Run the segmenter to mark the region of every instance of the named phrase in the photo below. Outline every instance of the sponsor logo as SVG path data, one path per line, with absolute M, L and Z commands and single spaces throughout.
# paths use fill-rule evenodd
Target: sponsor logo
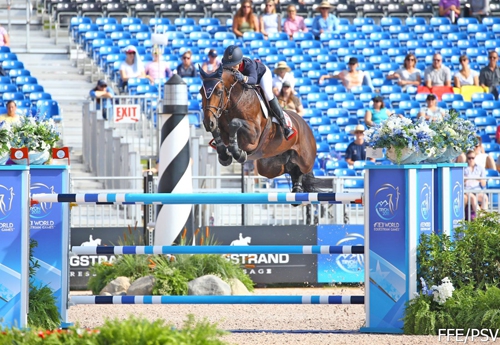
M 53 203 L 49 202 L 41 202 L 30 207 L 30 218 L 35 219 L 39 219 L 47 217 L 51 212 L 53 207 Z M 30 192 L 33 194 L 41 194 L 39 193 L 48 194 L 52 194 L 56 193 L 54 186 L 50 186 L 43 183 L 33 183 L 30 188 Z M 34 225 L 34 221 L 32 221 L 31 224 Z
M 364 254 L 340 254 L 342 255 L 337 255 L 336 262 L 339 268 L 345 272 L 353 274 L 358 273 L 364 269 Z M 336 245 L 351 245 L 353 246 L 358 245 L 364 245 L 364 236 L 360 234 L 354 233 L 347 233 L 343 238 L 336 243 Z
M 431 208 L 430 188 L 428 184 L 426 183 L 425 183 L 421 190 L 420 195 L 420 202 L 421 200 L 420 207 L 421 215 L 423 219 L 424 220 L 428 220 L 429 216 L 430 216 Z
M 453 206 L 453 213 L 455 217 L 460 217 L 462 216 L 463 208 L 463 189 L 461 183 L 458 181 L 456 181 L 454 187 L 453 185 L 452 193 L 451 197 L 453 201 L 452 208 Z
M 375 209 L 380 218 L 384 220 L 391 220 L 396 216 L 398 208 L 400 194 L 399 187 L 395 187 L 391 184 L 386 183 L 381 186 L 374 194 L 375 204 Z
M 7 187 L 3 185 L 0 185 L 0 220 L 7 218 L 10 214 L 12 210 L 13 201 L 15 195 L 13 187 Z

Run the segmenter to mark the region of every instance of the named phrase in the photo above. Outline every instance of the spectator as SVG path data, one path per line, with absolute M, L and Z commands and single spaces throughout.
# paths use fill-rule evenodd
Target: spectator
M 355 127 L 355 129 L 350 133 L 355 135 L 355 140 L 349 144 L 346 150 L 345 155 L 345 159 L 347 163 L 351 166 L 353 165 L 355 161 L 364 161 L 367 159 L 366 154 L 366 149 L 367 145 L 364 139 L 364 135 L 365 127 L 360 124 Z M 376 161 L 372 158 L 369 158 L 370 161 Z
M 480 71 L 479 78 L 479 82 L 480 86 L 489 88 L 489 92 L 493 94 L 498 101 L 499 94 L 497 88 L 500 82 L 500 69 L 497 64 L 498 62 L 498 53 L 495 51 L 490 51 L 488 55 L 489 62 L 488 66 L 483 67 Z
M 483 17 L 489 15 L 490 9 L 489 0 L 469 0 L 467 4 L 466 5 L 466 11 L 468 7 L 469 9 L 469 16 L 472 16 L 478 18 L 479 22 L 480 20 L 481 22 Z
M 263 35 L 265 39 L 268 39 L 269 34 L 279 32 L 281 31 L 281 17 L 276 11 L 276 4 L 274 0 L 267 0 L 264 11 L 260 18 L 260 28 Z
M 208 73 L 212 73 L 218 69 L 221 63 L 217 58 L 218 56 L 217 51 L 214 49 L 210 49 L 208 53 L 208 61 L 207 61 L 202 64 L 202 68 L 204 72 Z
M 231 45 L 226 48 L 222 61 L 224 68 L 231 68 L 234 72 L 234 76 L 237 81 L 254 85 L 258 84 L 261 88 L 266 99 L 269 103 L 271 111 L 280 124 L 283 129 L 283 133 L 286 140 L 290 139 L 297 133 L 294 129 L 289 127 L 286 122 L 284 116 L 283 111 L 279 104 L 277 97 L 276 98 L 272 91 L 272 74 L 268 67 L 262 63 L 252 59 L 243 56 L 243 51 L 237 46 Z
M 466 55 L 462 55 L 459 59 L 461 65 L 461 69 L 454 76 L 454 83 L 455 87 L 459 88 L 462 86 L 471 85 L 475 86 L 479 86 L 479 72 L 471 69 L 469 65 L 469 59 Z
M 479 165 L 475 163 L 476 152 L 473 150 L 467 152 L 466 156 L 468 166 L 464 170 L 464 177 L 475 178 L 479 179 L 466 179 L 464 183 L 465 189 L 470 190 L 480 190 L 486 186 L 486 170 Z M 481 204 L 481 208 L 484 210 L 488 209 L 488 196 L 484 193 L 464 193 L 465 203 L 470 205 L 472 211 L 470 220 L 474 220 L 478 206 L 478 202 Z
M 408 53 L 405 58 L 403 67 L 399 69 L 393 73 L 388 74 L 386 78 L 390 80 L 398 80 L 396 83 L 402 87 L 403 91 L 407 90 L 408 86 L 412 85 L 417 87 L 421 85 L 421 71 L 415 67 L 417 62 L 415 55 L 411 53 Z
M 295 84 L 295 79 L 292 73 L 290 68 L 285 61 L 281 61 L 276 64 L 274 71 L 275 76 L 273 78 L 273 92 L 277 97 L 281 91 L 282 85 L 285 81 L 289 82 L 291 88 L 293 92 L 295 92 L 294 88 Z
M 176 69 L 176 73 L 180 76 L 184 78 L 185 77 L 196 77 L 197 75 L 197 71 L 191 60 L 192 56 L 192 51 L 188 50 L 183 53 L 182 58 L 182 62 Z
M 166 61 L 161 60 L 160 55 L 161 55 L 159 50 L 156 46 L 152 51 L 153 57 L 153 61 L 148 64 L 145 70 L 146 76 L 150 81 L 153 85 L 156 79 L 164 78 L 168 78 L 172 76 L 172 72 L 169 67 Z
M 126 55 L 126 59 L 122 63 L 120 67 L 120 75 L 122 83 L 121 88 L 126 89 L 128 85 L 128 80 L 131 78 L 146 78 L 144 66 L 135 46 L 130 45 L 125 48 Z
M 349 90 L 354 87 L 363 85 L 367 80 L 369 85 L 371 82 L 369 76 L 364 72 L 360 70 L 357 70 L 358 64 L 358 58 L 353 57 L 348 60 L 348 69 L 341 72 L 333 72 L 337 74 L 332 74 L 324 75 L 320 77 L 319 82 L 322 83 L 326 79 L 339 79 L 347 90 Z
M 245 32 L 259 32 L 259 25 L 257 16 L 253 12 L 252 6 L 252 2 L 248 0 L 244 0 L 241 4 L 233 19 L 233 24 L 232 28 L 235 35 L 239 38 L 241 38 Z
M 279 103 L 284 110 L 290 110 L 295 112 L 302 117 L 304 114 L 304 110 L 301 102 L 299 98 L 294 95 L 291 85 L 288 81 L 283 82 L 281 90 L 279 94 L 278 99 Z
M 17 105 L 15 101 L 13 100 L 9 100 L 6 105 L 7 109 L 7 113 L 2 115 L 0 115 L 0 122 L 4 121 L 8 124 L 14 124 L 19 123 L 21 118 L 19 114 L 17 112 Z
M 372 127 L 379 124 L 387 119 L 392 114 L 385 106 L 383 97 L 377 96 L 372 99 L 373 104 L 372 108 L 366 110 L 364 119 L 365 123 L 368 127 Z
M 451 86 L 451 73 L 450 69 L 442 64 L 442 55 L 438 53 L 433 55 L 433 61 L 432 65 L 427 67 L 424 72 L 425 85 L 429 88 L 436 86 Z
M 320 12 L 320 15 L 315 16 L 313 20 L 311 31 L 314 35 L 316 39 L 320 38 L 321 33 L 326 32 L 338 32 L 339 20 L 336 16 L 329 12 L 334 8 L 327 0 L 323 0 L 318 7 L 315 9 Z
M 476 137 L 478 142 L 474 149 L 475 155 L 475 163 L 481 167 L 486 170 L 492 169 L 495 170 L 496 166 L 494 159 L 490 155 L 485 152 L 484 147 L 482 143 L 482 138 L 479 136 Z M 466 156 L 465 154 L 461 154 L 457 159 L 457 163 L 467 163 Z
M 94 99 L 96 105 L 95 110 L 102 110 L 102 115 L 104 119 L 107 119 L 107 110 L 111 108 L 113 102 L 108 99 L 113 98 L 114 94 L 113 89 L 107 85 L 106 80 L 99 80 L 95 88 L 90 91 L 90 96 L 93 101 Z
M 4 27 L 0 25 L 0 46 L 10 46 L 10 37 L 7 31 Z
M 297 15 L 296 5 L 291 4 L 287 8 L 287 17 L 284 24 L 284 30 L 288 35 L 290 39 L 294 39 L 293 38 L 294 33 L 299 32 L 309 32 L 305 24 L 303 17 Z
M 446 110 L 443 109 L 437 106 L 437 99 L 436 95 L 432 94 L 429 94 L 426 99 L 427 106 L 422 108 L 417 116 L 417 118 L 419 118 L 423 117 L 428 121 L 433 121 L 442 120 L 446 113 Z
M 439 3 L 439 16 L 446 17 L 450 18 L 451 22 L 454 23 L 456 22 L 456 17 L 457 19 L 460 15 L 460 0 L 440 0 Z

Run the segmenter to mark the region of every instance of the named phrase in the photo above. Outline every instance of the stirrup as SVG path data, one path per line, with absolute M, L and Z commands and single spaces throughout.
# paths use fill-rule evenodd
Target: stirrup
M 288 137 L 285 133 L 286 131 L 284 130 L 283 132 L 284 136 L 287 141 L 296 136 L 297 132 L 294 128 L 289 128 L 288 126 L 289 135 L 288 133 Z

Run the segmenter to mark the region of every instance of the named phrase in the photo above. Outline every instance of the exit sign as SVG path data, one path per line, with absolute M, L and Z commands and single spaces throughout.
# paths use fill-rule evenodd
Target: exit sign
M 113 117 L 115 123 L 135 123 L 139 122 L 140 118 L 140 105 L 114 105 L 113 109 Z

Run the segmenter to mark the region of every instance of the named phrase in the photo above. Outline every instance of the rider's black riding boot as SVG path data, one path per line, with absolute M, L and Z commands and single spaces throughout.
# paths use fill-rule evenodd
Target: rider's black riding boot
M 295 131 L 291 128 L 287 126 L 286 121 L 284 117 L 283 111 L 276 97 L 274 97 L 269 103 L 272 111 L 277 118 L 281 125 L 283 129 L 285 139 L 288 140 L 295 134 Z

